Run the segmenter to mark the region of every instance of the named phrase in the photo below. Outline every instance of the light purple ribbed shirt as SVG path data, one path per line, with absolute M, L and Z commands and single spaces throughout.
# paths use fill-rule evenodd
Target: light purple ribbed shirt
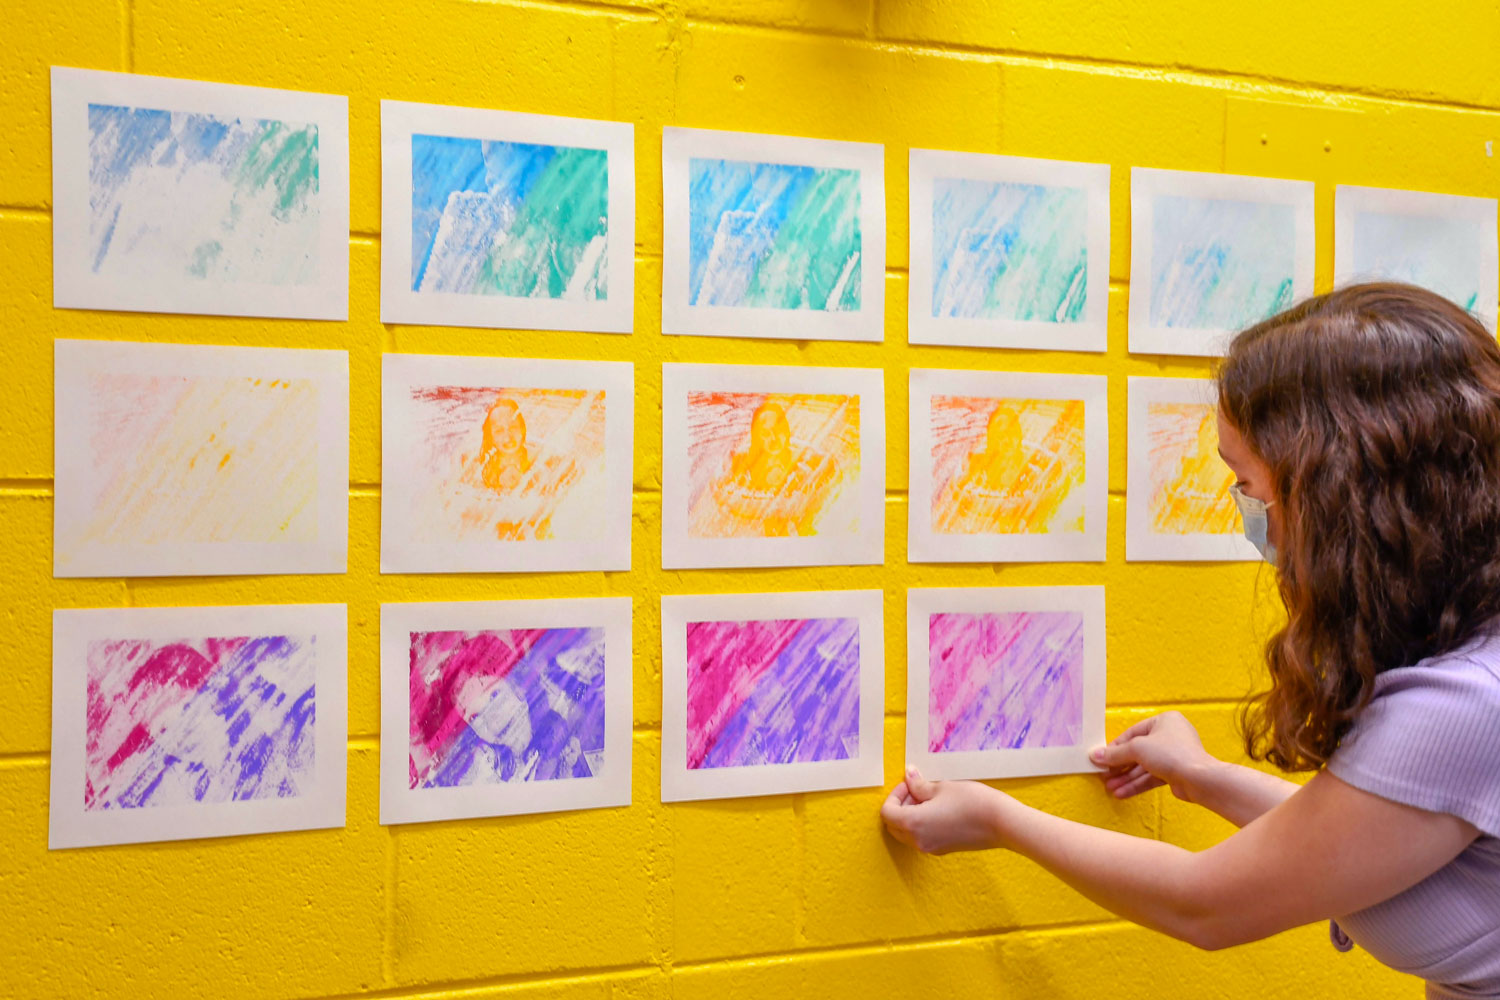
M 1376 679 L 1374 696 L 1326 767 L 1348 784 L 1384 798 L 1427 810 L 1455 815 L 1474 825 L 1482 835 L 1450 863 L 1409 889 L 1377 905 L 1339 918 L 1334 929 L 1336 943 L 1339 929 L 1384 964 L 1428 980 L 1428 998 L 1500 998 L 1500 633 L 1490 632 L 1454 651 L 1380 674 Z

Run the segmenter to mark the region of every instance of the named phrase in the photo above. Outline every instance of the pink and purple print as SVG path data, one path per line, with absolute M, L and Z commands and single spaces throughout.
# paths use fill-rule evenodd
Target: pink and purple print
M 859 721 L 859 621 L 853 618 L 691 622 L 686 627 L 687 671 L 687 765 L 691 769 L 842 760 L 858 757 Z
M 1072 612 L 1012 612 L 988 614 L 943 613 L 929 617 L 929 748 L 930 752 L 994 750 L 1077 745 L 1082 730 L 1083 616 Z
M 171 640 L 102 640 L 89 643 L 87 654 L 87 712 L 85 809 L 98 810 L 297 797 L 315 779 L 315 656 L 312 636 L 262 636 Z
M 602 627 L 516 630 L 412 632 L 410 636 L 410 709 L 409 786 L 414 789 L 586 777 L 598 774 L 603 762 L 605 726 L 605 633 Z

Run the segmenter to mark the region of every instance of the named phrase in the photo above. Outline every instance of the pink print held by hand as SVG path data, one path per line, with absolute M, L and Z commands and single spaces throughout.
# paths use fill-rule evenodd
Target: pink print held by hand
M 990 778 L 1094 771 L 1086 751 L 1102 741 L 1105 688 L 1103 587 L 1009 587 L 958 589 L 915 589 L 908 591 L 908 760 L 930 778 Z

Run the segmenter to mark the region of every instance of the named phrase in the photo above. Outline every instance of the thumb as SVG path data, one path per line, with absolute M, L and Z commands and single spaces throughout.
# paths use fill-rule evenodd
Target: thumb
M 1113 769 L 1129 764 L 1135 763 L 1135 756 L 1129 749 L 1129 741 L 1121 744 L 1099 746 L 1090 751 L 1089 758 L 1094 764 L 1106 768 Z
M 906 781 L 908 790 L 915 801 L 920 803 L 930 800 L 936 791 L 936 783 L 924 778 L 915 767 L 908 765 L 906 771 Z

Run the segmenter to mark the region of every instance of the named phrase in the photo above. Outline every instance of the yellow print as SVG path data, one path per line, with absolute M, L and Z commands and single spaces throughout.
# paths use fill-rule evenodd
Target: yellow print
M 153 376 L 110 374 L 97 376 L 90 382 L 93 404 L 90 446 L 100 485 L 82 536 L 83 541 L 131 540 L 138 543 L 307 542 L 316 538 L 318 389 L 314 381 L 212 376 Z
M 1085 514 L 1082 491 L 1085 477 L 1085 403 L 1078 400 L 1007 399 L 933 396 L 930 403 L 933 439 L 932 531 L 947 534 L 1043 534 L 1084 531 Z
M 1214 406 L 1204 403 L 1148 403 L 1147 410 L 1150 474 L 1150 506 L 1152 529 L 1156 533 L 1174 535 L 1203 534 L 1227 535 L 1240 532 L 1239 512 L 1228 491 L 1235 478 L 1218 454 L 1217 425 Z
M 689 393 L 689 534 L 697 538 L 804 537 L 835 530 L 857 531 L 857 521 L 844 501 L 859 474 L 859 400 L 857 396 L 796 394 L 776 395 L 718 392 Z

